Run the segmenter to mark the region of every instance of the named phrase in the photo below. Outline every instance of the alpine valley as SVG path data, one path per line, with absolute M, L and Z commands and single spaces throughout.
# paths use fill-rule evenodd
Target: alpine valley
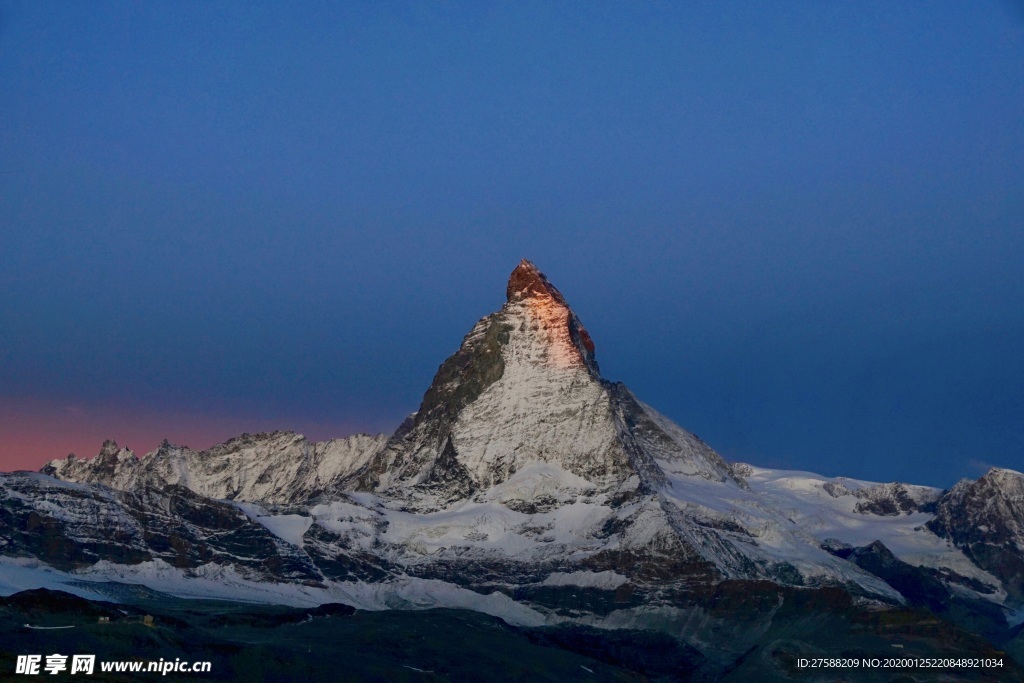
M 93 459 L 55 459 L 40 472 L 0 473 L 0 584 L 2 629 L 16 632 L 27 619 L 72 620 L 80 638 L 104 638 L 91 613 L 156 613 L 159 627 L 135 635 L 142 642 L 164 628 L 158 657 L 193 655 L 216 644 L 214 675 L 292 681 L 282 670 L 313 680 L 575 680 L 1024 680 L 1024 474 L 1001 468 L 946 490 L 900 483 L 877 483 L 727 462 L 705 443 L 643 402 L 622 384 L 601 378 L 591 337 L 562 295 L 532 263 L 523 260 L 510 275 L 504 307 L 476 323 L 457 351 L 440 366 L 418 409 L 391 436 L 354 436 L 316 444 L 295 433 L 246 434 L 202 452 L 168 443 L 141 457 L 109 440 Z M 309 642 L 334 643 L 347 663 L 295 664 Z M 273 656 L 258 667 L 241 655 L 257 631 Z M 815 668 L 807 662 L 845 660 L 844 668 Z M 7 640 L 0 667 L 21 651 Z

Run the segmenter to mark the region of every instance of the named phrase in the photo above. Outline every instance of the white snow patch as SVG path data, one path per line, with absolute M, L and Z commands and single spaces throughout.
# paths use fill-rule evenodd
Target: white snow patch
M 627 582 L 627 578 L 611 570 L 601 572 L 579 571 L 564 573 L 554 573 L 548 576 L 541 584 L 548 586 L 572 586 L 587 587 L 612 590 Z
M 313 517 L 295 514 L 279 515 L 272 515 L 259 505 L 251 503 L 235 502 L 236 506 L 243 511 L 246 515 L 266 528 L 273 534 L 288 543 L 301 548 L 304 544 L 304 535 L 313 523 Z

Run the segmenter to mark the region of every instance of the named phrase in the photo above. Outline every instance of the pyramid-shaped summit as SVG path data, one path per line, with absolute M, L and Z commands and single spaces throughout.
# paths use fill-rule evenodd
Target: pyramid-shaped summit
M 561 293 L 534 264 L 525 259 L 511 272 L 506 291 L 506 302 L 500 310 L 480 320 L 463 340 L 461 348 L 441 365 L 418 410 L 358 474 L 358 487 L 402 502 L 411 509 L 430 512 L 503 484 L 525 468 L 544 466 L 557 476 L 578 478 L 586 489 L 624 498 L 638 491 L 653 492 L 665 485 L 665 468 L 717 481 L 735 480 L 729 467 L 710 447 L 640 403 L 623 385 L 610 383 L 600 377 L 592 339 Z
M 513 574 L 523 581 L 540 580 L 542 571 L 614 572 L 650 586 L 651 591 L 730 578 L 769 579 L 784 582 L 858 583 L 868 592 L 892 593 L 883 584 L 795 533 L 785 515 L 764 512 L 763 503 L 731 466 L 702 441 L 637 399 L 624 385 L 603 380 L 598 371 L 592 339 L 559 290 L 530 262 L 524 260 L 511 272 L 502 309 L 480 320 L 438 371 L 419 408 L 343 487 L 372 495 L 355 499 L 394 513 L 414 513 L 381 535 L 383 541 L 424 549 L 411 561 L 401 553 L 404 571 L 427 577 L 460 575 L 469 583 L 489 581 L 488 576 Z M 797 557 L 799 566 L 783 559 Z

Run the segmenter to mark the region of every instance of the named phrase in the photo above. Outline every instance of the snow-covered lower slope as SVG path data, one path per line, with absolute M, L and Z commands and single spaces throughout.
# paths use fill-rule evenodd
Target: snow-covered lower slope
M 927 528 L 935 512 L 918 510 L 883 515 L 860 504 L 913 496 L 921 507 L 932 510 L 939 490 L 825 477 L 816 474 L 738 466 L 746 484 L 668 473 L 665 488 L 621 503 L 583 478 L 544 461 L 524 465 L 502 483 L 438 511 L 423 513 L 396 508 L 393 501 L 369 492 L 358 492 L 308 508 L 302 544 L 329 578 L 350 577 L 350 566 L 337 573 L 323 561 L 343 553 L 372 559 L 383 577 L 412 576 L 453 581 L 482 593 L 498 589 L 528 597 L 539 587 L 556 585 L 615 590 L 625 587 L 649 607 L 664 603 L 664 590 L 729 579 L 763 579 L 807 587 L 834 585 L 854 587 L 859 594 L 885 601 L 901 601 L 901 596 L 885 582 L 822 548 L 832 542 L 861 547 L 880 541 L 907 564 L 941 570 L 953 593 L 1003 604 L 1008 596 L 1000 578 L 978 567 L 960 548 Z M 291 512 L 281 534 L 294 540 L 296 517 Z M 530 597 L 532 608 L 545 612 L 545 601 Z
M 956 575 L 976 580 L 987 588 L 977 596 L 1002 602 L 1007 596 L 998 578 L 980 568 L 965 555 L 962 549 L 931 531 L 928 524 L 935 517 L 934 508 L 943 492 L 938 489 L 900 484 L 881 484 L 842 477 L 830 478 L 807 472 L 774 470 L 743 465 L 736 468 L 742 472 L 756 497 L 758 510 L 772 510 L 777 519 L 796 528 L 820 544 L 833 538 L 851 546 L 865 546 L 879 540 L 898 558 L 911 565 L 945 569 Z M 879 514 L 878 510 L 893 510 L 904 508 L 900 512 Z M 913 506 L 907 504 L 908 499 L 915 501 Z
M 591 483 L 550 464 L 536 462 L 524 467 L 504 483 L 438 512 L 418 513 L 389 508 L 386 501 L 370 493 L 353 494 L 348 502 L 338 501 L 310 508 L 314 537 L 325 542 L 321 528 L 333 535 L 333 545 L 376 553 L 402 572 L 427 576 L 455 575 L 472 586 L 533 584 L 548 581 L 555 575 L 612 572 L 624 582 L 629 580 L 636 589 L 654 593 L 668 585 L 681 586 L 725 578 L 767 579 L 803 585 L 860 585 L 865 593 L 899 602 L 899 595 L 875 577 L 821 549 L 818 539 L 794 532 L 781 514 L 758 504 L 757 495 L 734 484 L 702 480 L 677 482 L 665 493 L 640 496 L 613 506 L 609 495 L 598 493 Z
M 119 602 L 150 592 L 184 598 L 230 600 L 234 601 L 308 607 L 329 603 L 341 603 L 365 610 L 448 608 L 468 609 L 498 617 L 513 625 L 536 626 L 562 621 L 541 614 L 499 592 L 482 594 L 442 581 L 406 577 L 377 583 L 353 582 L 326 582 L 315 585 L 255 580 L 230 566 L 207 564 L 191 570 L 177 568 L 159 559 L 133 565 L 124 565 L 102 562 L 80 572 L 62 571 L 33 560 L 0 557 L 0 597 L 35 588 L 60 590 L 86 598 Z

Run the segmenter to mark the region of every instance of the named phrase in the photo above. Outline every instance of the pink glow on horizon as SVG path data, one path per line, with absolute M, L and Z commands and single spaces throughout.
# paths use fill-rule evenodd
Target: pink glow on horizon
M 73 451 L 78 457 L 91 458 L 97 454 L 104 440 L 113 438 L 119 445 L 129 447 L 139 457 L 156 449 L 165 438 L 173 443 L 199 449 L 205 449 L 246 432 L 295 431 L 317 441 L 346 436 L 360 432 L 376 432 L 381 430 L 364 425 L 339 421 L 328 423 L 279 417 L 261 418 L 233 416 L 227 417 L 168 411 L 134 411 L 110 407 L 89 407 L 0 401 L 0 471 L 37 470 L 51 460 L 64 457 Z

